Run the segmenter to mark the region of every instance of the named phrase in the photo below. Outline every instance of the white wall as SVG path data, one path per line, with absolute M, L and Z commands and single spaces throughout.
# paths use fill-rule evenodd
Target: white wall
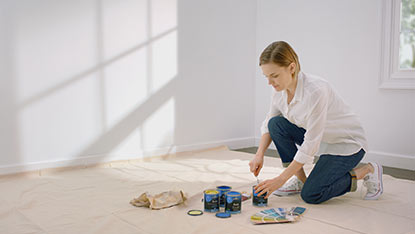
M 319 0 L 315 1 L 300 0 L 288 1 L 263 0 L 257 3 L 257 41 L 256 58 L 258 58 L 263 49 L 273 41 L 284 40 L 288 42 L 293 46 L 300 58 L 302 70 L 309 73 L 319 75 L 330 81 L 333 85 L 360 116 L 367 135 L 370 150 L 364 160 L 377 160 L 385 165 L 415 170 L 415 90 L 382 90 L 378 88 L 380 65 L 381 1 L 376 0 L 358 1 L 360 0 L 344 1 Z M 260 125 L 268 109 L 270 91 L 258 66 L 256 76 L 255 124 L 257 143 L 260 136 Z
M 143 0 L 118 1 L 100 0 L 57 1 L 53 0 L 15 1 L 0 1 L 0 130 L 0 173 L 12 172 L 42 168 L 139 157 L 147 155 L 209 147 L 224 144 L 235 148 L 254 145 L 253 136 L 254 83 L 255 67 L 255 13 L 256 3 L 248 0 L 241 1 Z
M 0 173 L 111 160 L 141 157 L 147 155 L 209 147 L 224 144 L 234 148 L 251 146 L 260 138 L 259 127 L 268 108 L 270 91 L 257 64 L 260 52 L 274 40 L 286 40 L 298 51 L 303 71 L 320 75 L 329 80 L 360 115 L 371 147 L 366 159 L 380 160 L 387 165 L 413 169 L 415 165 L 415 91 L 378 90 L 380 43 L 380 1 L 373 0 L 365 1 L 271 1 L 229 0 L 225 1 L 157 0 L 111 1 L 107 0 L 57 1 L 51 0 L 19 1 L 5 0 L 0 3 Z

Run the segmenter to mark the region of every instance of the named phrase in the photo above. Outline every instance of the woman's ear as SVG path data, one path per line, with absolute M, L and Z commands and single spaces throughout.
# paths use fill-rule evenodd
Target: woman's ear
M 289 66 L 290 73 L 293 75 L 294 75 L 296 69 L 296 65 L 293 61 Z

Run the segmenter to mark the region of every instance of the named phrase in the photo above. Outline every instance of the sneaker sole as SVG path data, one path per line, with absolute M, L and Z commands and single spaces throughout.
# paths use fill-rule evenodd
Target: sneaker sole
M 287 192 L 277 191 L 279 192 L 275 191 L 273 194 L 273 195 L 280 196 L 287 196 L 301 193 L 301 189 L 300 191 L 296 190 L 297 191 L 291 191 Z
M 379 196 L 383 193 L 383 177 L 382 179 L 383 172 L 383 167 L 380 165 L 376 163 L 376 167 L 378 168 L 378 176 L 380 183 L 379 190 L 376 194 L 369 196 L 367 196 L 363 199 L 366 200 L 377 200 Z M 372 165 L 373 167 L 373 164 Z

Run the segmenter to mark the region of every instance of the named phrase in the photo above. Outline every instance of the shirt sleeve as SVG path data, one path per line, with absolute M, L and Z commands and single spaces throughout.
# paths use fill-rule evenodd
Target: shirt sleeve
M 310 164 L 312 163 L 317 152 L 318 152 L 323 135 L 325 127 L 327 117 L 329 98 L 329 91 L 328 87 L 322 87 L 318 89 L 311 95 L 312 99 L 309 106 L 307 110 L 309 114 L 306 122 L 306 131 L 302 145 L 299 148 L 295 156 L 294 155 L 294 160 L 300 163 L 305 164 Z
M 274 90 L 271 96 L 271 98 L 270 107 L 265 119 L 262 123 L 261 128 L 261 135 L 262 135 L 269 132 L 268 127 L 268 123 L 271 118 L 275 116 L 281 115 L 281 111 L 276 107 L 275 102 L 277 101 L 276 98 L 277 98 L 276 95 L 277 94 Z

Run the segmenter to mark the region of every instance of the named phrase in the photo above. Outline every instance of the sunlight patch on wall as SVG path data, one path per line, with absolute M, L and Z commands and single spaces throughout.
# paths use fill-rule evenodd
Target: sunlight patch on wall
M 151 27 L 152 35 L 153 37 L 158 35 L 173 28 L 177 27 L 177 0 L 151 0 L 151 19 L 152 23 Z
M 54 87 L 66 81 L 70 81 L 76 76 L 83 72 L 96 66 L 96 56 L 97 52 L 96 41 L 96 27 L 95 1 L 78 1 L 76 5 L 71 1 L 62 1 L 46 0 L 44 1 L 16 1 L 15 6 L 14 18 L 15 26 L 15 70 L 18 71 L 17 78 L 17 93 L 18 102 L 23 102 L 44 91 Z
M 152 88 L 151 93 L 154 93 L 162 87 L 172 79 L 176 77 L 177 73 L 178 62 L 177 53 L 177 30 L 167 35 L 154 42 L 152 46 L 152 73 L 153 75 L 151 80 L 152 84 L 151 86 Z
M 143 140 L 143 148 L 148 149 L 172 146 L 174 143 L 175 119 L 175 100 L 172 96 L 168 101 L 164 103 L 161 107 L 150 116 L 146 120 L 143 125 Z
M 143 48 L 130 55 L 120 59 L 104 69 L 105 87 L 105 96 L 106 102 L 105 113 L 107 121 L 105 125 L 106 129 L 109 129 L 123 119 L 127 115 L 132 112 L 136 107 L 146 99 L 147 89 L 147 73 L 146 48 Z
M 125 0 L 121 1 L 111 0 L 102 0 L 102 24 L 103 44 L 104 52 L 103 50 L 104 60 L 108 60 L 145 42 L 148 38 L 147 31 L 148 23 L 147 0 Z
M 100 113 L 98 108 L 97 79 L 96 74 L 91 74 L 82 80 L 64 88 L 37 102 L 21 110 L 18 115 L 20 130 L 19 134 L 21 137 L 20 142 L 21 156 L 21 160 L 27 163 L 60 158 L 61 159 L 72 157 L 77 154 L 86 147 L 101 133 L 100 122 L 98 121 Z

